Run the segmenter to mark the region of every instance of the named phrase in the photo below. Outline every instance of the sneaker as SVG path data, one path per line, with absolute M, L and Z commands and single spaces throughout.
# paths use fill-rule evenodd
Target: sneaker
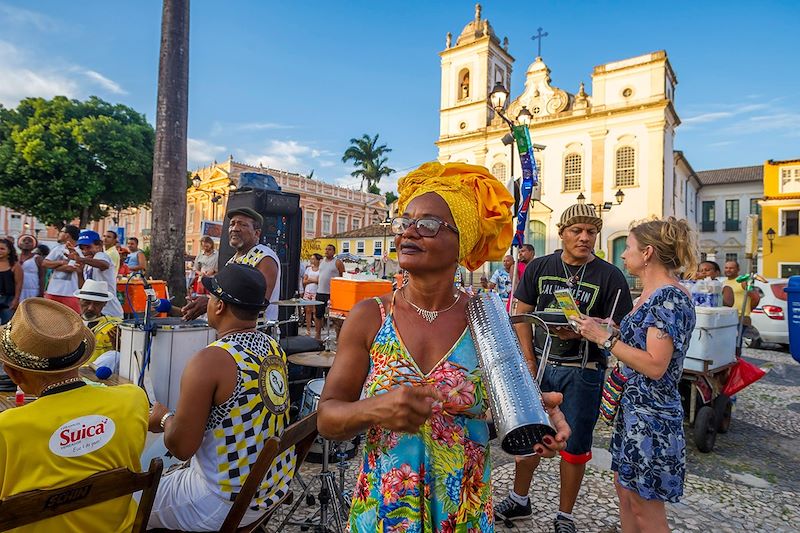
M 553 520 L 554 528 L 555 533 L 577 533 L 576 527 L 573 521 L 563 516 L 559 516 Z
M 531 516 L 532 512 L 530 500 L 524 506 L 517 503 L 509 497 L 506 498 L 494 506 L 495 519 L 499 521 L 504 521 L 509 520 L 511 521 L 523 519 Z

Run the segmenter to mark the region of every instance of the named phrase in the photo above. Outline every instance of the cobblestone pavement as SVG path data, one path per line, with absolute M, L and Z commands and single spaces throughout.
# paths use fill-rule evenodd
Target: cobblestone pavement
M 691 437 L 691 428 L 686 426 L 688 455 L 685 494 L 681 503 L 668 506 L 669 523 L 674 532 L 800 532 L 800 367 L 787 352 L 747 349 L 744 354 L 750 361 L 771 370 L 764 378 L 738 394 L 730 431 L 718 436 L 713 453 L 705 454 L 698 451 Z M 620 531 L 617 502 L 607 447 L 611 432 L 600 422 L 595 431 L 594 458 L 587 468 L 586 477 L 574 512 L 579 531 L 607 533 Z M 532 491 L 533 519 L 518 522 L 513 530 L 498 524 L 497 531 L 552 531 L 552 520 L 558 504 L 558 460 L 543 461 L 536 475 Z M 493 445 L 493 479 L 495 499 L 506 497 L 513 479 L 513 459 Z M 300 532 L 299 526 L 278 527 L 287 510 L 283 509 L 269 524 L 267 531 Z M 303 479 L 310 480 L 320 470 L 319 465 L 307 463 L 302 470 Z M 350 461 L 345 477 L 347 486 L 352 486 L 358 461 Z M 294 516 L 307 517 L 316 510 L 302 502 Z M 318 482 L 312 492 L 318 492 Z

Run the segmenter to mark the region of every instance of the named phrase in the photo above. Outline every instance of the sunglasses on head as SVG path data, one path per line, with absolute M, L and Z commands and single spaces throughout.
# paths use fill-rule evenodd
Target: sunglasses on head
M 391 221 L 391 226 L 392 232 L 396 235 L 401 235 L 408 229 L 413 226 L 421 237 L 435 237 L 443 226 L 449 229 L 458 235 L 459 233 L 458 229 L 452 225 L 444 221 L 431 217 L 426 217 L 418 219 L 414 219 L 409 217 L 402 216 L 396 217 Z

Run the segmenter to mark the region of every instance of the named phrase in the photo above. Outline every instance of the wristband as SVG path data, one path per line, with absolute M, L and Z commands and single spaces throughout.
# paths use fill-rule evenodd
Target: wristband
M 174 416 L 174 412 L 169 411 L 163 415 L 160 420 L 160 426 L 163 431 L 165 428 L 165 423 L 168 418 L 172 416 Z

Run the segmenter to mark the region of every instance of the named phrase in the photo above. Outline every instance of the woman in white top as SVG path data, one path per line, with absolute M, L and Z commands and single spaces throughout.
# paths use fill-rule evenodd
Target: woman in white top
M 319 278 L 319 267 L 322 256 L 316 253 L 311 257 L 309 266 L 305 270 L 303 277 L 303 282 L 304 290 L 303 299 L 314 300 L 316 296 Z M 315 306 L 305 306 L 305 317 L 308 336 L 311 336 L 311 328 L 314 315 Z
M 200 241 L 202 251 L 196 257 L 194 266 L 193 292 L 197 294 L 204 294 L 206 292 L 201 282 L 202 277 L 210 277 L 215 275 L 218 270 L 218 251 L 215 250 L 215 245 L 212 239 L 208 236 L 203 236 Z
M 22 267 L 23 275 L 23 282 L 22 291 L 20 297 L 20 302 L 32 297 L 43 297 L 45 269 L 42 265 L 43 257 L 32 252 L 37 247 L 38 243 L 34 236 L 25 234 L 18 238 L 17 245 L 20 250 L 19 261 Z

